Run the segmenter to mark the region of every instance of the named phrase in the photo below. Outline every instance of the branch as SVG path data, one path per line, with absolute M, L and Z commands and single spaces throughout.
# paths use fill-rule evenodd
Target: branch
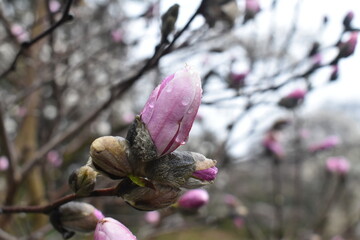
M 65 6 L 65 8 L 62 16 L 61 19 L 49 28 L 35 37 L 29 41 L 22 43 L 20 48 L 15 57 L 8 68 L 2 73 L 0 75 L 0 80 L 8 75 L 8 74 L 16 69 L 16 65 L 18 60 L 23 54 L 23 53 L 33 45 L 45 37 L 53 32 L 59 27 L 65 23 L 72 20 L 73 16 L 69 14 L 71 5 L 72 5 L 73 0 L 68 0 Z
M 113 196 L 117 196 L 117 190 L 118 190 L 117 186 L 110 188 L 106 188 L 92 191 L 89 196 L 78 196 L 75 194 L 70 194 L 59 199 L 47 205 L 41 206 L 5 206 L 1 208 L 0 209 L 0 214 L 4 214 L 25 213 L 37 213 L 48 214 L 53 210 L 61 206 L 62 205 L 77 199 L 85 198 L 90 197 Z

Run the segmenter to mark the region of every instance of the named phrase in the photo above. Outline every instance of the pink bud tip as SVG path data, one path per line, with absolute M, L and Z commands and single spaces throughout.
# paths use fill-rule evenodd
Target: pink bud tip
M 194 189 L 186 192 L 179 198 L 178 203 L 179 207 L 183 208 L 184 209 L 195 210 L 205 205 L 209 202 L 209 195 L 207 191 L 203 189 Z
M 156 147 L 157 151 L 160 156 L 170 153 L 186 142 L 200 105 L 202 93 L 201 80 L 198 73 L 194 71 L 191 67 L 187 66 L 186 67 L 165 78 L 160 85 L 155 88 L 140 115 L 143 122 L 146 126 Z
M 299 99 L 304 99 L 305 95 L 306 95 L 306 91 L 302 89 L 297 89 L 293 91 L 286 96 L 286 98 L 298 99 L 301 100 Z
M 93 215 L 94 213 L 94 215 L 99 221 L 103 219 L 104 219 L 104 215 L 103 214 L 100 210 L 96 209 L 95 208 Z
M 328 158 L 326 162 L 326 169 L 330 172 L 342 175 L 344 175 L 348 173 L 350 169 L 350 164 L 348 160 L 346 158 L 342 157 L 330 157 L 332 158 Z
M 230 207 L 236 207 L 238 205 L 238 201 L 236 197 L 233 195 L 229 194 L 225 194 L 224 196 L 224 200 L 223 198 L 225 204 Z
M 215 179 L 217 175 L 218 171 L 218 168 L 214 166 L 214 167 L 209 168 L 207 169 L 195 171 L 193 174 L 193 176 L 199 179 L 207 181 L 211 181 Z
M 130 230 L 118 221 L 112 218 L 106 217 L 108 218 L 104 218 L 98 222 L 95 232 L 94 236 L 94 240 L 136 240 L 136 236 L 133 235 Z
M 149 211 L 151 212 L 147 212 L 144 217 L 146 222 L 150 224 L 156 225 L 155 224 L 159 223 L 161 217 L 159 212 L 157 211 Z
M 311 152 L 315 152 L 325 150 L 330 149 L 335 147 L 341 143 L 341 139 L 337 136 L 329 136 L 324 140 L 309 147 L 309 151 Z
M 4 171 L 8 169 L 9 165 L 9 162 L 7 157 L 5 156 L 0 156 L 0 171 Z

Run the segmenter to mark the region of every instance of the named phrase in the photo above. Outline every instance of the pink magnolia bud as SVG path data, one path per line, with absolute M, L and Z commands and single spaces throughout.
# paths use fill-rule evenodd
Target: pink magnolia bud
M 276 135 L 275 133 L 270 131 L 271 132 L 268 132 L 264 138 L 262 143 L 265 149 L 270 153 L 278 157 L 282 157 L 285 155 L 284 150 L 282 146 L 277 139 Z
M 342 157 L 330 157 L 332 158 L 328 158 L 326 162 L 326 169 L 330 172 L 341 175 L 344 175 L 348 173 L 350 169 L 350 164 L 348 160 L 346 158 Z
M 142 121 L 146 126 L 155 145 L 159 156 L 165 155 L 173 151 L 181 145 L 185 143 L 194 121 L 200 104 L 202 95 L 201 80 L 198 73 L 194 71 L 191 67 L 187 66 L 184 69 L 180 70 L 164 79 L 162 83 L 153 91 L 140 115 Z
M 341 143 L 341 139 L 337 136 L 329 136 L 324 140 L 309 147 L 309 151 L 311 152 L 315 152 L 329 149 L 333 148 Z
M 238 200 L 234 195 L 230 194 L 225 194 L 223 199 L 225 204 L 230 207 L 233 208 L 237 207 L 239 204 Z
M 302 89 L 297 89 L 293 91 L 286 96 L 287 98 L 300 99 L 304 99 L 305 95 L 306 95 L 306 91 Z
M 98 222 L 95 232 L 94 236 L 94 240 L 136 240 L 136 236 L 134 236 L 128 228 L 118 221 L 112 218 L 108 217 L 104 218 Z
M 7 157 L 5 156 L 0 156 L 0 171 L 4 171 L 8 169 L 9 165 L 9 162 Z
M 181 208 L 188 210 L 196 210 L 205 205 L 209 202 L 209 195 L 207 191 L 203 189 L 194 189 L 186 192 L 179 198 L 178 202 L 178 206 Z
M 152 211 L 145 213 L 145 214 L 144 218 L 147 223 L 155 225 L 160 222 L 161 216 L 159 211 Z
M 10 29 L 12 34 L 16 37 L 19 42 L 23 42 L 28 41 L 30 37 L 29 38 L 29 33 L 27 32 L 26 31 L 21 25 L 17 24 L 13 24 Z

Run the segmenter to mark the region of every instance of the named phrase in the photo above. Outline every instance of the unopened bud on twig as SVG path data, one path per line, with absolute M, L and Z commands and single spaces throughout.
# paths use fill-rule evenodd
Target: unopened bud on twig
M 179 203 L 177 205 L 181 208 L 187 210 L 192 210 L 192 211 L 196 210 L 205 205 L 209 202 L 209 195 L 207 191 L 203 189 L 194 189 L 186 192 L 180 197 L 177 203 Z
M 95 186 L 96 182 L 97 173 L 94 169 L 89 166 L 86 165 L 76 170 L 70 175 L 69 180 L 69 184 L 71 189 L 79 196 L 86 196 L 90 194 L 93 190 Z
M 50 213 L 50 220 L 56 230 L 63 234 L 64 238 L 70 238 L 75 232 L 88 233 L 94 231 L 96 227 L 98 221 L 104 218 L 103 214 L 93 206 L 87 203 L 77 202 L 70 202 L 61 206 L 55 210 Z
M 92 144 L 90 148 L 91 163 L 97 171 L 113 179 L 120 179 L 129 175 L 132 171 L 130 164 L 128 160 L 129 156 L 129 145 L 127 140 L 121 137 L 105 136 L 96 139 Z

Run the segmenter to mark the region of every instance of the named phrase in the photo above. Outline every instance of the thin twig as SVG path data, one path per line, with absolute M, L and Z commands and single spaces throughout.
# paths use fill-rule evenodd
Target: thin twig
M 68 0 L 65 6 L 61 19 L 49 28 L 35 37 L 29 41 L 25 42 L 22 43 L 20 48 L 10 65 L 4 72 L 0 74 L 0 80 L 8 75 L 8 74 L 16 69 L 16 65 L 18 60 L 23 54 L 23 53 L 33 45 L 45 37 L 53 32 L 59 27 L 65 23 L 72 20 L 73 16 L 69 14 L 71 5 L 72 5 L 73 0 Z

